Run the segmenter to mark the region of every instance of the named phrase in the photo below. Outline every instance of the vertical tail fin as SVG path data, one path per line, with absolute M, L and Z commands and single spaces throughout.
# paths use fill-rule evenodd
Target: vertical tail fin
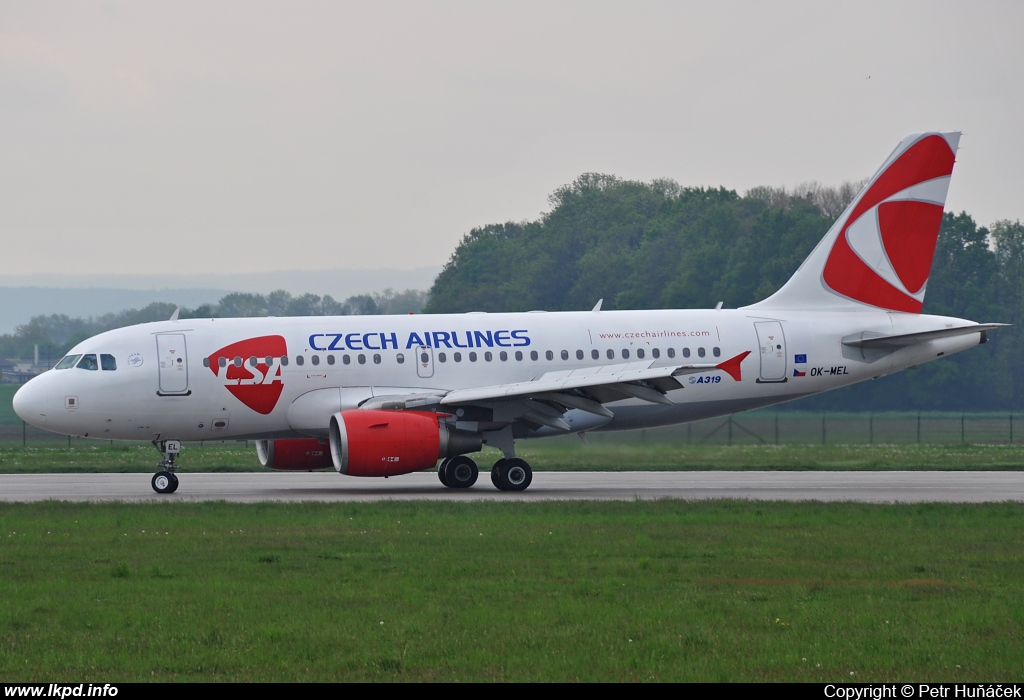
M 960 132 L 915 134 L 905 137 L 787 283 L 776 293 L 751 308 L 817 308 L 852 309 L 868 307 L 919 314 L 922 308 Z

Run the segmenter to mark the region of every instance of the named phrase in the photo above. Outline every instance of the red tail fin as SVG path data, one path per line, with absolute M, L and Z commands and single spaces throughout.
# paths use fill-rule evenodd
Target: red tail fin
M 960 133 L 912 134 L 903 140 L 786 285 L 770 298 L 753 306 L 764 308 L 854 308 L 861 304 L 893 311 L 916 313 L 921 311 Z

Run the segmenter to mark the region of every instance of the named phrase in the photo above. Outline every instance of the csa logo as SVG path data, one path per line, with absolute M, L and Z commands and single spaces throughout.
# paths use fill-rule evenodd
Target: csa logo
M 915 143 L 890 164 L 855 205 L 833 245 L 823 271 L 823 281 L 834 292 L 852 299 L 881 308 L 914 313 L 920 312 L 941 222 L 946 192 L 954 162 L 954 154 L 946 140 L 933 134 Z
M 222 348 L 210 355 L 210 368 L 214 375 L 221 379 L 228 391 L 246 406 L 260 414 L 267 415 L 273 411 L 283 391 L 283 383 L 279 358 L 287 354 L 286 341 L 282 336 L 272 335 L 243 340 Z M 267 357 L 278 358 L 272 367 L 267 364 Z M 226 366 L 221 368 L 221 357 L 225 360 Z M 236 365 L 235 358 L 240 358 L 241 366 Z M 254 356 L 257 360 L 254 366 L 250 361 Z

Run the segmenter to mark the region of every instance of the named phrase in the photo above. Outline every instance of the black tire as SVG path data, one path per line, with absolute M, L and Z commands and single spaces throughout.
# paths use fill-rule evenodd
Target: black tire
M 178 486 L 178 479 L 172 472 L 163 471 L 154 475 L 151 482 L 152 488 L 158 493 L 165 494 L 174 493 Z
M 500 483 L 496 484 L 499 489 L 507 491 L 523 491 L 527 489 L 532 482 L 532 469 L 526 461 L 518 458 L 503 460 L 501 466 L 495 465 L 500 472 L 499 477 Z
M 478 478 L 479 472 L 476 463 L 470 458 L 462 455 L 451 458 L 448 462 L 445 471 L 448 486 L 452 488 L 468 488 L 474 485 Z
M 447 480 L 446 471 L 447 466 L 450 461 L 450 458 L 445 458 L 440 464 L 438 468 L 438 476 L 440 481 L 444 486 L 448 487 L 450 486 Z

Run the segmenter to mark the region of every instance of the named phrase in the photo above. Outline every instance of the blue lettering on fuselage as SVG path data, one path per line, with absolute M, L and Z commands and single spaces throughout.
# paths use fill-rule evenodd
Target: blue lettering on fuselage
M 527 329 L 510 330 L 441 331 L 409 332 L 404 349 L 421 347 L 444 348 L 525 347 L 532 343 Z M 317 351 L 350 351 L 399 349 L 399 338 L 397 332 L 353 332 L 351 333 L 321 333 L 311 334 L 308 339 L 308 344 L 311 349 Z

